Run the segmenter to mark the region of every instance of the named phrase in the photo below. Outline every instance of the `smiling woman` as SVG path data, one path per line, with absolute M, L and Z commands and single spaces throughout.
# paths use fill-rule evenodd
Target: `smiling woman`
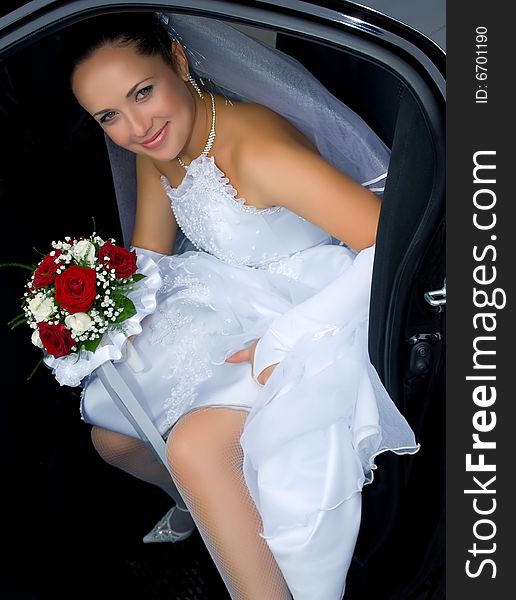
M 321 139 L 309 137 L 276 111 L 251 101 L 227 100 L 220 90 L 202 89 L 191 73 L 181 36 L 193 28 L 198 54 L 206 57 L 221 36 L 228 54 L 241 47 L 237 62 L 246 68 L 246 54 L 252 40 L 223 23 L 173 19 L 166 29 L 159 15 L 134 13 L 97 17 L 71 30 L 77 49 L 71 80 L 74 95 L 114 144 L 136 155 L 138 197 L 132 244 L 139 256 L 154 260 L 165 283 L 158 294 L 156 311 L 143 321 L 143 331 L 132 343 L 146 365 L 135 373 L 123 360 L 115 365 L 167 442 L 168 464 L 161 467 L 153 461 L 128 420 L 116 408 L 97 376 L 85 381 L 81 407 L 84 420 L 93 425 L 94 447 L 107 462 L 164 489 L 183 512 L 170 511 L 146 537 L 146 541 L 176 540 L 191 534 L 190 513 L 233 599 L 254 597 L 341 600 L 360 522 L 360 491 L 372 481 L 376 455 L 388 450 L 404 455 L 419 450 L 413 432 L 388 395 L 367 354 L 368 306 L 380 201 L 377 184 L 384 176 L 390 152 L 358 116 L 334 99 L 300 64 L 283 59 L 280 53 L 265 58 L 266 72 L 277 69 L 276 81 L 299 81 L 299 89 L 290 84 L 284 89 L 299 102 L 311 102 L 334 125 L 340 121 L 348 132 L 345 148 L 329 156 Z M 197 250 L 172 255 L 178 226 Z M 341 154 L 353 166 L 358 182 L 337 165 Z M 155 42 L 170 34 L 169 44 Z M 256 77 L 256 65 L 245 77 Z M 257 43 L 249 55 L 260 54 Z M 319 577 L 306 577 L 315 568 Z M 286 468 L 292 473 L 286 486 Z M 274 99 L 274 89 L 264 91 Z
M 145 367 L 138 373 L 122 360 L 114 366 L 136 393 L 169 448 L 166 468 L 155 461 L 95 375 L 85 381 L 81 402 L 82 418 L 91 425 L 94 447 L 106 462 L 162 489 L 174 504 L 143 541 L 177 541 L 189 536 L 195 524 L 229 593 L 233 598 L 339 598 L 343 595 L 359 526 L 365 532 L 355 565 L 379 543 L 390 518 L 389 503 L 379 503 L 360 520 L 363 485 L 371 482 L 377 455 L 385 450 L 413 453 L 419 445 L 396 404 L 419 423 L 419 414 L 397 392 L 395 406 L 368 355 L 368 338 L 376 352 L 381 345 L 377 321 L 371 338 L 369 307 L 373 265 L 400 261 L 400 249 L 407 243 L 409 224 L 423 195 L 410 186 L 385 208 L 381 191 L 391 153 L 364 121 L 331 95 L 300 64 L 213 19 L 171 16 L 164 30 L 166 43 L 155 45 L 156 36 L 142 33 L 147 18 L 126 19 L 120 12 L 112 19 L 88 19 L 58 34 L 56 48 L 64 40 L 83 57 L 73 63 L 72 89 L 84 112 L 59 110 L 57 94 L 47 102 L 58 117 L 40 125 L 47 148 L 59 143 L 59 127 L 70 120 L 76 125 L 67 138 L 80 141 L 61 166 L 83 172 L 67 189 L 77 189 L 73 207 L 92 206 L 113 184 L 93 162 L 94 155 L 104 156 L 106 139 L 119 201 L 125 242 L 156 265 L 164 279 L 156 312 L 145 320 L 144 332 L 133 342 Z M 351 83 L 365 64 L 341 54 L 328 86 L 339 88 L 343 64 L 347 75 L 344 96 L 370 115 L 372 93 L 365 93 L 363 106 L 354 96 L 362 87 Z M 371 121 L 389 144 L 394 141 L 395 120 L 375 114 Z M 133 532 L 126 524 L 149 513 L 149 501 L 118 521 L 126 541 Z M 402 486 L 389 487 L 389 471 L 378 469 L 383 486 L 367 486 L 384 497 L 398 494 Z M 382 86 L 382 108 L 401 97 L 399 86 Z M 405 198 L 404 210 L 395 211 L 406 229 L 385 227 L 388 215 Z M 105 194 L 101 228 L 113 232 L 108 213 L 113 204 Z M 392 290 L 401 290 L 381 268 L 375 279 Z M 396 393 L 398 383 L 380 357 L 379 365 Z M 115 157 L 134 157 L 136 184 L 127 165 Z M 178 255 L 178 241 L 187 237 L 191 251 Z M 382 455 L 377 464 L 399 464 L 400 458 Z M 392 306 L 384 297 L 376 298 L 373 309 Z M 55 219 L 52 237 L 60 238 L 63 225 Z M 411 156 L 433 144 L 418 141 Z M 396 325 L 387 342 L 406 333 Z M 383 235 L 383 252 L 376 252 L 377 234 Z M 100 143 L 97 154 L 85 136 Z M 37 158 L 32 161 L 34 174 L 40 175 Z M 129 199 L 135 190 L 138 198 L 134 209 Z M 21 111 L 29 128 L 30 111 Z M 384 228 L 377 229 L 381 207 Z M 160 22 L 152 20 L 153 31 L 160 31 Z M 311 59 L 319 55 L 306 43 Z M 393 361 L 402 371 L 402 355 Z M 120 181 L 130 193 L 119 194 Z M 317 68 L 334 64 L 323 59 Z M 406 532 L 399 539 L 415 541 Z M 368 577 L 368 592 L 376 584 Z
M 115 143 L 132 151 L 141 153 L 144 149 L 155 151 L 159 148 L 160 153 L 153 152 L 152 156 L 157 160 L 161 156 L 166 159 L 184 145 L 184 140 L 178 148 L 165 147 L 163 143 L 170 122 L 175 134 L 173 139 L 185 140 L 195 121 L 195 101 L 174 71 L 160 56 L 135 55 L 132 47 L 117 48 L 104 46 L 83 64 L 79 64 L 74 71 L 72 89 L 83 107 L 103 126 L 110 137 Z M 175 65 L 187 63 L 181 46 L 174 44 Z M 165 122 L 156 132 L 156 119 L 158 115 Z M 173 114 L 167 114 L 172 106 Z M 179 125 L 184 131 L 176 131 Z M 122 90 L 119 94 L 114 90 Z M 181 69 L 186 72 L 186 66 Z

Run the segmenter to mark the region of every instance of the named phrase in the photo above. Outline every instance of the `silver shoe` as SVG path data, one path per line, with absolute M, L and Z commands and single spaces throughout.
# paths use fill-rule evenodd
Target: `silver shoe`
M 196 528 L 195 525 L 190 529 L 184 532 L 177 532 L 170 528 L 170 520 L 173 514 L 176 509 L 180 510 L 184 512 L 190 512 L 186 509 L 182 509 L 176 505 L 169 510 L 156 524 L 150 532 L 143 537 L 143 543 L 152 543 L 169 542 L 173 543 L 184 540 L 190 536 Z

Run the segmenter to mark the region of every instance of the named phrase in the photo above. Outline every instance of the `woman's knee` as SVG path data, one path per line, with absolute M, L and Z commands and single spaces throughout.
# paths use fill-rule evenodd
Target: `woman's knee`
M 167 455 L 169 463 L 175 472 L 200 470 L 204 471 L 208 468 L 217 468 L 223 462 L 227 464 L 227 460 L 230 455 L 234 459 L 235 454 L 241 451 L 239 440 L 247 412 L 230 409 L 207 408 L 195 410 L 183 416 L 172 429 L 167 442 Z
M 144 449 L 144 445 L 142 441 L 131 437 L 96 426 L 93 426 L 90 433 L 93 446 L 97 452 L 104 460 L 110 464 L 118 464 L 122 457 L 126 457 Z

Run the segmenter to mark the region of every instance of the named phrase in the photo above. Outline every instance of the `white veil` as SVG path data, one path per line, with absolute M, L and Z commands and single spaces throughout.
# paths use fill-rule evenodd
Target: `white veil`
M 266 106 L 287 119 L 313 142 L 326 160 L 378 195 L 383 191 L 390 155 L 390 151 L 363 119 L 329 92 L 301 63 L 284 53 L 239 31 L 226 23 L 210 18 L 158 13 L 173 38 L 178 40 L 185 49 L 194 75 L 201 78 L 206 87 L 211 87 L 229 99 L 258 103 Z

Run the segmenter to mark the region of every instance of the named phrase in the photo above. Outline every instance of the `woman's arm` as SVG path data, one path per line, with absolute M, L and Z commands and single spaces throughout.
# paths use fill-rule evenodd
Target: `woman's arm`
M 250 147 L 243 152 L 239 162 L 247 186 L 251 189 L 253 196 L 261 202 L 270 206 L 280 205 L 285 207 L 320 227 L 353 249 L 359 251 L 375 243 L 376 233 L 380 210 L 380 198 L 344 174 L 321 157 L 304 146 L 283 136 L 271 139 L 260 136 Z
M 137 191 L 137 204 L 135 224 L 131 245 L 163 254 L 172 254 L 178 227 L 172 212 L 170 200 L 165 191 L 161 179 L 161 174 L 148 157 L 137 154 L 136 161 Z
M 359 252 L 350 266 L 337 278 L 309 299 L 295 306 L 290 310 L 273 321 L 254 349 L 253 364 L 253 373 L 257 379 L 265 369 L 280 362 L 304 336 L 320 334 L 329 330 L 342 328 L 356 319 L 362 318 L 368 314 L 375 246 L 371 246 Z
M 369 307 L 372 271 L 373 270 L 375 245 L 360 251 L 346 270 L 332 282 L 308 299 L 273 320 L 264 335 L 249 347 L 230 356 L 226 362 L 238 362 L 247 361 L 251 362 L 254 378 L 260 383 L 264 384 L 272 372 L 274 366 L 280 362 L 302 338 L 308 335 L 318 335 L 328 331 L 341 328 L 357 319 L 364 318 L 367 314 Z
M 267 197 L 269 205 L 282 205 L 322 228 L 357 252 L 351 265 L 336 279 L 313 296 L 274 320 L 262 338 L 249 347 L 228 358 L 228 362 L 240 362 L 248 359 L 253 366 L 253 374 L 258 383 L 265 383 L 274 368 L 302 337 L 319 333 L 331 328 L 339 328 L 368 313 L 371 281 L 374 260 L 375 242 L 381 202 L 378 197 L 330 165 L 323 159 L 304 147 L 282 141 L 269 144 L 270 151 L 266 154 L 255 148 L 254 159 L 249 161 L 247 173 L 257 197 L 262 203 Z

